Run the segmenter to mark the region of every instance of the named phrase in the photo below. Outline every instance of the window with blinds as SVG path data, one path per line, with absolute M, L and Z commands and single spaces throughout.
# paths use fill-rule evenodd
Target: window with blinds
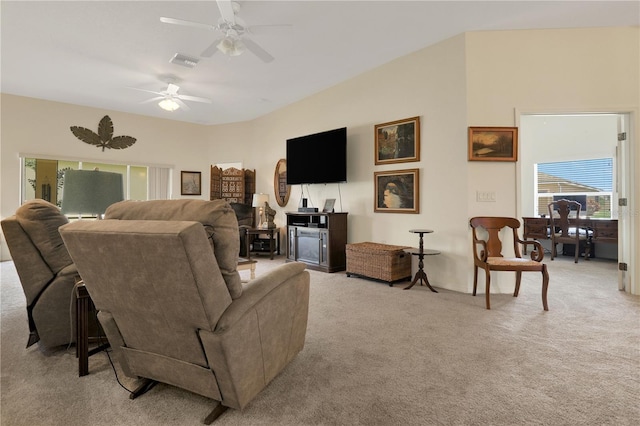
M 553 201 L 564 198 L 580 202 L 582 206 L 582 215 L 598 218 L 612 218 L 612 205 L 614 182 L 613 157 L 596 159 L 541 163 L 536 164 L 534 169 L 535 177 L 535 186 L 537 198 L 536 209 L 536 215 L 548 213 L 548 204 Z
M 123 175 L 125 198 L 132 200 L 165 199 L 170 198 L 170 182 L 171 174 L 169 168 L 79 161 L 70 161 L 59 159 L 49 159 L 24 157 L 22 171 L 22 202 L 32 199 L 39 198 L 61 206 L 62 196 L 62 188 L 64 184 L 64 172 L 69 169 L 78 170 L 91 170 L 98 169 L 104 171 L 119 173 Z

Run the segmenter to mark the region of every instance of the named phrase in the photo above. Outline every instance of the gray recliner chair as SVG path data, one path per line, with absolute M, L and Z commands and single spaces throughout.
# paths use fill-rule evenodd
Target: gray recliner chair
M 54 347 L 75 342 L 75 305 L 73 301 L 75 297 L 74 287 L 78 276 L 77 270 L 70 257 L 58 232 L 58 228 L 69 222 L 58 207 L 42 199 L 28 201 L 18 208 L 15 214 L 2 220 L 1 226 L 24 292 L 26 300 L 29 329 L 28 347 L 39 341 L 44 347 Z
M 302 263 L 284 264 L 260 276 L 243 287 L 235 267 L 239 245 L 237 221 L 232 210 L 225 201 L 169 200 L 162 202 L 130 202 L 113 208 L 122 217 L 128 218 L 127 208 L 135 210 L 134 216 L 151 207 L 158 214 L 173 217 L 197 206 L 210 216 L 205 227 L 201 221 L 159 220 L 124 220 L 80 221 L 63 226 L 60 231 L 98 312 L 98 317 L 125 375 L 146 379 L 131 397 L 144 392 L 158 381 L 189 390 L 220 402 L 204 421 L 208 425 L 227 408 L 242 409 L 303 349 L 306 334 L 309 300 L 309 274 Z

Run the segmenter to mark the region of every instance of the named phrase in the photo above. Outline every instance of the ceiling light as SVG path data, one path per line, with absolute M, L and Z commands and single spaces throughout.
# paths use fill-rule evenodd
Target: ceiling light
M 161 101 L 160 101 L 158 105 L 163 109 L 171 112 L 176 110 L 179 108 L 179 104 L 172 99 L 170 98 L 166 98 Z
M 237 56 L 241 54 L 245 51 L 245 46 L 242 41 L 233 37 L 225 37 L 216 47 L 223 53 L 230 56 Z

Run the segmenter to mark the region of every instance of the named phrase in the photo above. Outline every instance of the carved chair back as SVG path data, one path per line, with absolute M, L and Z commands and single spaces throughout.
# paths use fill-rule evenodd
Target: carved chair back
M 520 226 L 519 220 L 508 217 L 475 217 L 470 220 L 470 224 L 473 230 L 474 250 L 476 250 L 478 241 L 484 241 L 483 247 L 487 257 L 503 257 L 502 250 L 503 244 L 500 238 L 500 233 L 504 227 L 510 228 L 513 235 L 514 251 L 516 257 L 521 257 L 519 245 L 517 243 L 518 240 L 517 231 Z M 485 238 L 480 238 L 477 231 L 478 228 L 483 228 L 489 235 Z M 480 253 L 478 257 L 482 258 L 484 253 Z
M 569 220 L 572 212 L 575 212 L 575 218 L 580 218 L 581 206 L 580 202 L 564 199 L 561 200 L 555 201 L 548 204 L 549 215 L 550 217 L 551 230 L 553 234 L 559 234 L 560 237 L 569 237 L 571 228 L 575 229 L 575 226 L 570 226 Z M 558 214 L 553 214 L 555 210 Z M 572 238 L 576 237 L 574 234 Z

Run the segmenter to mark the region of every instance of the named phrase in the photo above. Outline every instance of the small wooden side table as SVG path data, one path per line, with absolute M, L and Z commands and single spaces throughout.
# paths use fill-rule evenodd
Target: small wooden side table
M 247 249 L 247 259 L 251 261 L 251 252 L 261 252 L 258 250 L 251 250 L 251 243 L 252 239 L 251 236 L 257 236 L 263 234 L 268 235 L 269 241 L 269 249 L 270 259 L 273 260 L 275 251 L 280 256 L 280 228 L 247 228 L 245 236 L 246 240 L 245 241 Z
M 89 294 L 83 282 L 79 280 L 76 284 L 76 355 L 79 365 L 79 377 L 88 375 L 88 357 L 109 347 L 109 343 L 100 344 L 99 346 L 91 350 L 88 349 L 89 343 L 89 313 L 94 307 Z
M 426 249 L 425 251 L 423 244 L 423 235 L 427 233 L 432 233 L 434 230 L 424 229 L 413 229 L 408 232 L 419 234 L 419 248 L 417 249 L 413 248 L 405 249 L 406 252 L 418 256 L 419 261 L 418 266 L 418 270 L 413 280 L 410 285 L 404 288 L 404 290 L 411 289 L 419 280 L 421 285 L 426 285 L 432 292 L 439 293 L 430 285 L 425 271 L 424 270 L 424 256 L 429 255 L 436 255 L 441 253 L 436 250 Z

